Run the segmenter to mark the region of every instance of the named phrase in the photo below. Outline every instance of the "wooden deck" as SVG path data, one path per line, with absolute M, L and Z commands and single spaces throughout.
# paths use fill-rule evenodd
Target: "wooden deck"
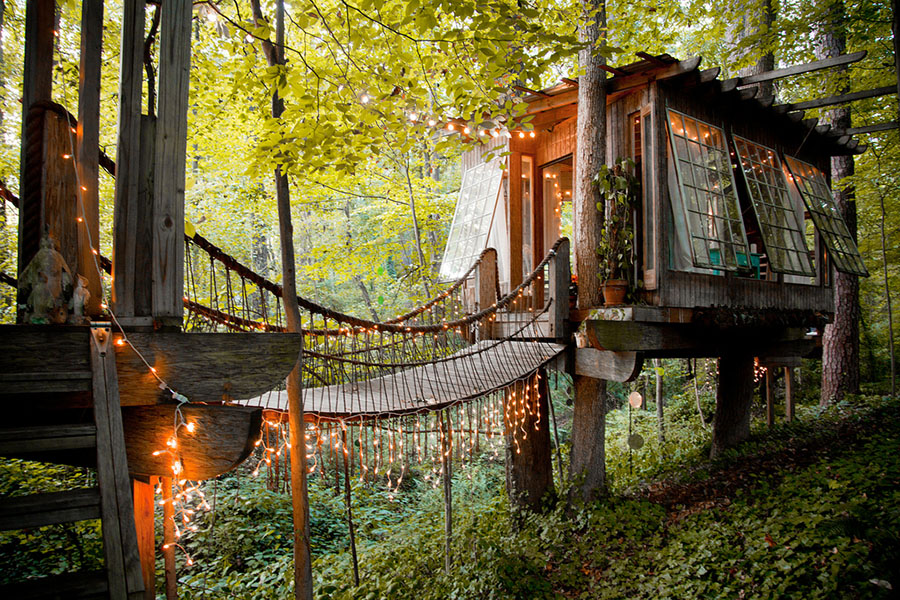
M 525 377 L 552 360 L 565 350 L 565 345 L 535 341 L 493 341 L 487 340 L 475 344 L 453 355 L 446 360 L 403 370 L 381 377 L 347 384 L 305 389 L 303 393 L 304 413 L 313 417 L 334 418 L 361 418 L 372 415 L 401 414 L 423 409 L 437 409 L 465 400 L 476 398 L 506 387 L 512 383 Z M 240 404 L 278 411 L 287 411 L 287 393 L 274 391 L 264 395 L 241 401 Z

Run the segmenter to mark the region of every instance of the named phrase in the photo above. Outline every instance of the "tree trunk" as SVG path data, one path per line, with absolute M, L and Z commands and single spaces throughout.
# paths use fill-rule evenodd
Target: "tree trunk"
M 822 406 L 842 400 L 846 393 L 855 393 L 859 391 L 859 283 L 856 275 L 842 273 L 832 269 L 835 312 L 834 321 L 825 327 L 823 341 L 822 380 L 820 402 Z M 827 21 L 819 25 L 815 45 L 816 59 L 830 58 L 845 53 L 844 12 L 842 4 L 838 3 L 834 7 Z M 856 202 L 853 189 L 849 185 L 834 192 L 835 201 L 855 241 L 857 230 Z M 833 185 L 854 174 L 855 167 L 853 155 L 833 157 L 831 163 L 831 178 Z M 850 109 L 845 106 L 826 111 L 824 118 L 836 128 L 845 129 L 851 126 Z M 850 91 L 847 66 L 835 68 L 833 74 L 839 78 L 840 84 L 835 92 L 843 94 Z
M 775 66 L 775 57 L 771 48 L 772 44 L 770 35 L 775 19 L 775 12 L 771 0 L 760 0 L 757 14 L 747 13 L 741 15 L 741 22 L 732 24 L 727 33 L 727 38 L 732 47 L 738 46 L 743 39 L 750 36 L 757 37 L 755 47 L 735 48 L 732 55 L 735 60 L 739 60 L 750 54 L 757 54 L 758 58 L 755 63 L 738 70 L 735 76 L 745 77 L 772 70 Z M 749 87 L 758 87 L 757 97 L 773 95 L 775 91 L 774 81 L 767 81 Z
M 719 359 L 719 380 L 716 398 L 716 411 L 714 417 L 712 444 L 710 457 L 715 458 L 725 450 L 736 446 L 749 438 L 750 432 L 750 410 L 754 390 L 753 375 L 754 357 L 747 355 L 724 356 Z
M 294 442 L 294 448 L 290 453 L 291 489 L 293 515 L 294 597 L 298 600 L 312 600 L 313 596 L 311 567 L 310 534 L 306 455 L 304 451 L 305 427 L 301 397 L 301 380 L 299 360 L 287 377 L 290 439 Z M 288 332 L 301 333 L 300 314 L 296 288 L 295 258 L 288 177 L 279 167 L 275 171 L 275 177 L 283 276 L 282 280 L 284 306 Z M 276 45 L 265 39 L 262 44 L 269 66 L 284 65 L 284 0 L 276 0 Z M 275 93 L 272 102 L 272 115 L 278 119 L 284 111 L 284 101 Z M 259 0 L 251 0 L 254 17 L 257 21 L 263 20 Z
M 570 462 L 570 474 L 573 484 L 570 497 L 570 503 L 574 500 L 589 502 L 606 492 L 605 471 L 605 411 L 606 381 L 583 376 L 574 376 L 574 408 Z
M 514 401 L 507 394 L 507 415 L 513 415 L 506 422 L 506 483 L 511 505 L 518 509 L 538 511 L 545 495 L 553 489 L 549 411 L 549 390 L 546 371 L 541 369 L 536 387 L 533 377 L 512 387 L 516 395 Z
M 607 135 L 605 73 L 600 67 L 606 64 L 605 57 L 595 53 L 599 43 L 606 39 L 606 11 L 605 0 L 582 0 L 583 18 L 585 22 L 579 28 L 580 41 L 587 42 L 591 45 L 579 53 L 579 64 L 585 71 L 579 80 L 577 134 L 577 154 L 575 162 L 574 221 L 575 239 L 575 272 L 579 284 L 578 308 L 599 307 L 602 303 L 598 277 L 599 265 L 597 252 L 603 221 L 603 212 L 597 208 L 600 197 L 592 182 L 594 176 L 606 161 L 606 139 Z

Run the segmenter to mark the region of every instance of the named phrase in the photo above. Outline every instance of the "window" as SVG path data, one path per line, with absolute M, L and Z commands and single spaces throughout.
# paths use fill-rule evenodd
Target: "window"
M 533 229 L 534 208 L 533 189 L 533 159 L 528 156 L 522 156 L 521 160 L 522 234 L 522 277 L 528 276 L 533 271 L 533 257 L 534 249 L 537 243 Z
M 501 157 L 468 169 L 464 172 L 454 216 L 440 270 L 440 277 L 445 280 L 457 279 L 464 274 L 478 256 L 485 248 L 490 231 L 502 180 Z
M 822 172 L 813 166 L 790 156 L 784 156 L 793 180 L 799 190 L 814 223 L 821 235 L 830 257 L 838 271 L 864 276 L 869 275 L 856 245 L 843 218 L 834 202 L 831 191 Z
M 758 221 L 770 268 L 774 271 L 788 274 L 814 276 L 814 270 L 805 241 L 801 221 L 792 205 L 780 159 L 774 150 L 735 135 L 733 139 L 746 181 L 752 205 Z
M 746 261 L 749 252 L 723 129 L 669 109 L 668 114 L 671 144 L 674 152 L 676 171 L 684 213 L 686 218 L 693 264 L 697 267 L 737 271 L 740 261 Z

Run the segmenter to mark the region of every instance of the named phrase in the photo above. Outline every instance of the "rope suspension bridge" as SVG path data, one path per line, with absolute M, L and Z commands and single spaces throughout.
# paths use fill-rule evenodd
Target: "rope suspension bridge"
M 565 349 L 563 332 L 568 303 L 568 240 L 559 240 L 537 267 L 506 295 L 500 293 L 495 252 L 487 249 L 464 274 L 418 308 L 379 323 L 329 309 L 299 296 L 304 344 L 301 363 L 304 414 L 307 424 L 309 456 L 315 466 L 317 452 L 355 448 L 362 474 L 405 464 L 411 452 L 419 462 L 432 457 L 439 464 L 443 437 L 454 438 L 453 450 L 461 455 L 479 447 L 482 440 L 500 438 L 511 432 L 514 444 L 528 433 L 523 424 L 538 415 L 539 380 L 548 367 Z M 190 332 L 286 332 L 282 287 L 261 275 L 199 234 L 185 235 L 184 330 Z M 264 408 L 263 460 L 269 464 L 289 447 L 286 435 L 287 392 L 274 390 L 258 397 L 236 399 L 241 405 Z M 4 188 L 1 195 L 6 202 L 18 206 L 17 197 Z M 114 176 L 115 164 L 106 156 L 100 164 Z M 100 265 L 109 273 L 112 261 L 100 256 Z M 15 286 L 15 279 L 3 273 L 2 282 Z

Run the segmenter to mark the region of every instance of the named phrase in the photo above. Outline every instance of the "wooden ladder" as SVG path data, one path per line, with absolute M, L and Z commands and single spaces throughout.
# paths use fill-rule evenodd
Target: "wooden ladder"
M 48 371 L 41 361 L 23 362 L 33 368 L 0 375 L 20 398 L 38 397 L 49 392 L 56 394 L 58 406 L 65 406 L 59 399 L 88 392 L 92 400 L 93 423 L 42 424 L 0 429 L 0 455 L 68 463 L 71 456 L 77 464 L 79 453 L 89 454 L 92 448 L 96 456 L 97 487 L 15 497 L 0 497 L 0 530 L 22 529 L 101 518 L 105 569 L 100 571 L 69 573 L 0 586 L 0 598 L 84 599 L 102 598 L 136 600 L 144 597 L 144 587 L 136 535 L 131 485 L 128 471 L 118 389 L 116 366 L 109 327 L 92 327 L 89 338 L 89 362 L 83 354 L 68 361 L 65 371 Z M 79 348 L 69 348 L 68 352 L 77 353 Z M 50 347 L 46 351 L 52 357 L 54 348 Z

